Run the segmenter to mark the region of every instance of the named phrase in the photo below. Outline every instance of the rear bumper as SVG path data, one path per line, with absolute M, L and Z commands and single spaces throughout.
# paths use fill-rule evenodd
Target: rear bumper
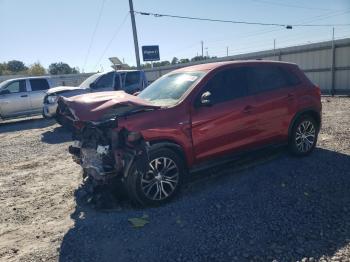
M 56 115 L 57 107 L 58 106 L 57 103 L 51 104 L 47 104 L 45 103 L 43 107 L 43 113 L 44 117 L 49 118 L 54 117 Z

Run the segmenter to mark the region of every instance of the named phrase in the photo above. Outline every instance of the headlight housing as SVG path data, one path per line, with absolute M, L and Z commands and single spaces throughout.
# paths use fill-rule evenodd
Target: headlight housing
M 47 97 L 47 100 L 49 104 L 52 104 L 57 102 L 58 98 L 58 96 L 56 95 L 51 95 Z

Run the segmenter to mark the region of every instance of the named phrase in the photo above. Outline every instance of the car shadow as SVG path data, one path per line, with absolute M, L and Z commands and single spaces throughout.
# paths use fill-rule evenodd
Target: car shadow
M 350 156 L 318 147 L 311 155 L 303 158 L 290 157 L 284 150 L 275 151 L 248 158 L 241 161 L 195 174 L 185 185 L 178 197 L 168 204 L 154 208 L 136 209 L 125 200 L 118 201 L 112 209 L 98 210 L 89 202 L 90 198 L 83 185 L 75 193 L 77 207 L 70 217 L 74 220 L 74 226 L 65 235 L 61 244 L 59 262 L 70 261 L 273 261 L 296 261 L 306 257 L 320 258 L 330 256 L 350 242 Z M 136 217 L 145 219 L 150 223 L 141 228 L 133 228 L 127 219 Z
M 56 123 L 55 120 L 51 119 L 47 119 L 40 117 L 31 117 L 29 118 L 22 118 L 7 120 L 0 122 L 0 133 L 4 133 L 18 131 L 36 129 L 45 128 L 53 125 Z
M 61 126 L 60 125 L 52 130 L 45 131 L 43 134 L 42 132 L 41 141 L 48 144 L 57 144 L 67 142 L 72 140 L 72 132 Z

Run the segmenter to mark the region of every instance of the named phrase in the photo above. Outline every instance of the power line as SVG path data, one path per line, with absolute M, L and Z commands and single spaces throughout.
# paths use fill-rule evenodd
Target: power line
M 116 37 L 117 36 L 124 25 L 130 13 L 128 12 L 127 12 L 121 24 L 117 28 L 112 37 L 106 46 L 102 53 L 102 54 L 99 59 L 94 68 L 95 69 L 101 61 L 103 58 L 105 54 L 108 50 Z
M 276 2 L 264 0 L 250 0 L 252 1 L 264 4 L 267 4 L 280 6 L 296 8 L 302 9 L 313 10 L 330 11 L 341 11 L 339 10 L 335 10 L 323 8 L 313 7 L 305 6 L 290 4 Z
M 217 22 L 228 23 L 239 24 L 252 25 L 269 26 L 273 26 L 284 27 L 287 29 L 292 29 L 293 26 L 298 27 L 327 27 L 346 26 L 350 26 L 350 24 L 295 24 L 293 25 L 289 24 L 271 23 L 251 22 L 247 21 L 227 20 L 216 19 L 206 18 L 194 17 L 184 16 L 174 15 L 164 14 L 145 12 L 133 11 L 136 13 L 141 15 L 145 15 L 157 17 L 166 17 L 183 19 L 192 20 L 202 21 Z
M 195 17 L 183 16 L 175 15 L 163 14 L 146 12 L 133 11 L 136 13 L 142 15 L 151 15 L 155 17 L 165 17 L 176 18 L 192 20 L 206 21 L 215 22 L 231 23 L 238 24 L 256 25 L 269 26 L 273 26 L 288 27 L 289 25 L 273 23 L 269 23 L 251 22 L 243 21 L 225 20 L 217 19 L 203 18 Z
M 83 72 L 84 71 L 88 58 L 89 57 L 92 45 L 97 29 L 99 25 L 102 14 L 104 7 L 105 4 L 105 0 L 102 0 L 101 6 L 99 11 L 96 23 L 92 34 L 88 48 L 87 53 L 84 60 L 84 64 L 82 68 Z

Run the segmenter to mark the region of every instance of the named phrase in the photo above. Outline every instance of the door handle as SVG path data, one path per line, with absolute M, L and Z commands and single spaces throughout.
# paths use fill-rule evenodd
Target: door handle
M 248 105 L 244 107 L 243 112 L 244 113 L 251 113 L 253 111 L 254 107 L 250 105 Z
M 28 97 L 28 95 L 22 95 L 19 97 Z

